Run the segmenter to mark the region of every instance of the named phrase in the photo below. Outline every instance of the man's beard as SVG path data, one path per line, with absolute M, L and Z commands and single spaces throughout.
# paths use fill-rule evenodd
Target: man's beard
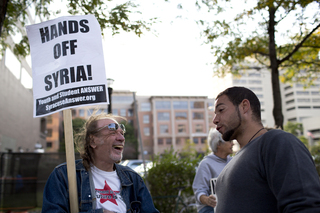
M 240 112 L 238 106 L 236 108 L 238 119 L 238 125 L 234 128 L 225 132 L 222 136 L 223 140 L 228 141 L 235 139 L 236 138 L 231 138 L 235 132 L 241 125 L 241 119 Z

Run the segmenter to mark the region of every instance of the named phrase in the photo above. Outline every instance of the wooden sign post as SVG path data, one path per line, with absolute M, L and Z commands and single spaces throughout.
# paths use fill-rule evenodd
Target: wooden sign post
M 65 109 L 67 110 L 63 110 L 64 123 L 65 141 L 66 154 L 67 170 L 69 186 L 70 209 L 70 213 L 77 213 L 79 212 L 78 201 L 77 184 L 76 175 L 75 160 L 74 147 L 73 137 L 72 116 L 71 109 Z

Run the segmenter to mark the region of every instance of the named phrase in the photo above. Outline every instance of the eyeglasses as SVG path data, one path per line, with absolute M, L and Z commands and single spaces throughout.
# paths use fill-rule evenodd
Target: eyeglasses
M 107 127 L 109 130 L 114 131 L 118 130 L 119 126 L 123 131 L 124 134 L 126 132 L 124 124 L 112 123 L 107 125 L 106 125 L 96 130 L 95 132 L 98 132 Z

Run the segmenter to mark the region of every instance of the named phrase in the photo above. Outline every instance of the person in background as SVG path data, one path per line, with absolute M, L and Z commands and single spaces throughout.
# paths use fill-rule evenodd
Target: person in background
M 216 97 L 215 110 L 215 116 L 213 120 L 217 130 L 221 133 L 224 140 L 231 140 L 236 139 L 241 148 L 220 174 L 217 180 L 216 191 L 218 199 L 216 210 L 219 212 L 237 212 L 248 213 L 257 212 L 261 213 L 280 212 L 278 213 L 290 212 L 311 213 L 320 212 L 320 184 L 319 177 L 314 162 L 310 153 L 303 143 L 296 137 L 289 133 L 276 129 L 267 131 L 263 126 L 261 120 L 261 111 L 259 99 L 252 91 L 244 87 L 232 87 L 223 91 Z
M 158 211 L 154 206 L 151 196 L 142 178 L 134 171 L 128 167 L 122 166 L 116 163 L 121 161 L 125 142 L 125 125 L 118 123 L 126 118 L 103 113 L 99 114 L 94 113 L 87 121 L 84 126 L 83 131 L 78 135 L 76 143 L 82 159 L 76 161 L 76 174 L 78 195 L 79 207 L 79 212 L 104 213 L 116 212 L 119 213 L 131 212 L 152 213 L 158 213 Z M 66 212 L 70 212 L 69 201 L 67 169 L 67 165 L 64 163 L 55 168 L 48 179 L 44 190 L 42 212 L 47 213 Z
M 196 198 L 197 206 L 197 211 L 200 213 L 213 213 L 216 205 L 216 198 L 211 194 L 210 181 L 211 178 L 216 178 L 227 164 L 232 158 L 229 155 L 233 153 L 232 146 L 233 148 L 233 141 L 224 141 L 222 138 L 220 133 L 215 129 L 211 129 L 209 132 L 207 141 L 212 152 L 203 158 L 199 165 L 192 185 L 194 193 Z

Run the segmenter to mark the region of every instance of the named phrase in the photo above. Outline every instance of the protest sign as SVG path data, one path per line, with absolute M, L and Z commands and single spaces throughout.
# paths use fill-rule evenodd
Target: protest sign
M 99 23 L 93 15 L 86 15 L 82 16 L 65 16 L 37 24 L 26 26 L 31 52 L 34 105 L 33 117 L 42 117 L 65 109 L 87 105 L 93 105 L 109 103 L 107 92 L 107 85 L 102 45 L 101 31 Z

